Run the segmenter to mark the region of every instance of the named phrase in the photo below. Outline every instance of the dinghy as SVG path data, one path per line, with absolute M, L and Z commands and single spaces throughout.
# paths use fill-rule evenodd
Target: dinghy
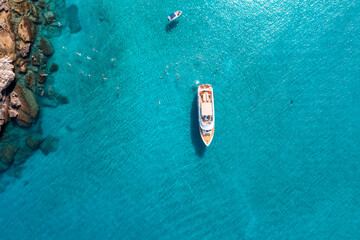
M 172 21 L 177 18 L 182 14 L 182 11 L 177 11 L 173 13 L 168 16 L 168 21 Z

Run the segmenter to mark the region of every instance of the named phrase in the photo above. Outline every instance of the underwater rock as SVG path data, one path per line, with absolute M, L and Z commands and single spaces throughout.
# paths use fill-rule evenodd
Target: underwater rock
M 54 63 L 52 63 L 50 68 L 50 72 L 54 72 L 58 71 L 58 65 Z
M 42 152 L 46 155 L 47 155 L 52 152 L 55 152 L 57 150 L 59 142 L 59 139 L 55 137 L 51 136 L 47 136 L 43 142 L 41 143 L 40 148 Z
M 38 52 L 36 53 L 32 56 L 32 65 L 36 66 L 40 66 L 40 59 L 41 61 L 40 57 L 41 58 L 39 53 Z
M 16 146 L 12 145 L 7 145 L 2 149 L 0 157 L 0 162 L 4 165 L 8 167 L 11 164 L 18 149 Z
M 44 9 L 46 6 L 46 2 L 42 0 L 38 2 L 38 5 L 42 8 Z
M 49 11 L 45 13 L 44 16 L 46 24 L 50 24 L 55 21 L 56 17 L 55 13 L 51 11 Z
M 40 15 L 40 11 L 38 7 L 38 6 L 34 5 L 36 4 L 31 3 L 30 6 L 30 14 L 29 19 L 33 22 L 37 24 L 41 24 L 42 22 Z
M 38 83 L 43 84 L 44 84 L 47 76 L 47 74 L 43 72 L 40 72 L 38 78 Z
M 71 6 L 66 9 L 67 11 L 67 17 L 69 24 L 71 34 L 72 33 L 76 33 L 80 31 L 81 29 L 81 27 L 79 17 L 79 11 L 77 6 L 75 5 L 69 5 Z
M 56 98 L 56 99 L 59 103 L 60 104 L 68 104 L 69 103 L 69 99 L 67 97 L 60 94 L 58 94 Z
M 21 39 L 25 42 L 34 42 L 36 35 L 37 31 L 35 26 L 29 18 L 25 16 L 24 15 L 18 25 L 18 34 Z
M 25 143 L 26 141 L 26 144 L 30 149 L 35 150 L 39 148 L 40 148 L 40 144 L 44 141 L 43 137 L 39 134 L 33 134 L 27 137 Z
M 50 43 L 43 37 L 40 38 L 39 46 L 40 50 L 45 54 L 43 55 L 50 56 L 54 53 L 53 52 L 52 47 Z
M 35 77 L 36 77 L 34 72 L 30 71 L 26 74 L 25 78 L 25 82 L 26 88 L 27 86 L 30 90 L 34 91 L 35 83 Z
M 24 163 L 33 153 L 33 152 L 29 147 L 25 146 L 20 148 L 19 148 L 14 157 L 13 164 L 16 165 L 20 165 Z
M 42 98 L 40 103 L 42 103 L 40 104 L 44 107 L 48 107 L 55 108 L 58 106 L 59 106 L 59 102 L 55 99 Z
M 29 116 L 22 111 L 17 111 L 18 114 L 16 118 L 16 122 L 20 127 L 24 127 L 26 128 L 31 126 L 32 122 Z

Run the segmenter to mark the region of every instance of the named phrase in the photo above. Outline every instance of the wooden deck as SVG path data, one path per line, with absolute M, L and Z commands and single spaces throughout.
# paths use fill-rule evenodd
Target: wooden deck
M 204 142 L 208 147 L 211 142 L 213 138 L 214 132 L 214 127 L 212 130 L 210 135 L 204 135 L 202 132 L 201 127 L 200 130 L 200 134 Z

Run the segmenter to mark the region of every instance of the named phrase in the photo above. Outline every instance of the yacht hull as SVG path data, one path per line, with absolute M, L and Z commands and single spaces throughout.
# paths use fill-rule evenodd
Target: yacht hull
M 198 102 L 198 111 L 199 129 L 200 135 L 205 145 L 208 146 L 210 145 L 213 139 L 215 128 L 215 118 L 214 101 L 213 90 L 211 85 L 209 84 L 203 84 L 198 87 L 198 92 L 197 96 Z M 201 108 L 203 107 L 204 109 Z

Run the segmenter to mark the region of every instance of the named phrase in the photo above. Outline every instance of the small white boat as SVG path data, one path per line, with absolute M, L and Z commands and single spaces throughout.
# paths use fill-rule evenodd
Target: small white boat
M 198 96 L 197 94 L 198 102 L 198 110 L 199 128 L 201 137 L 206 146 L 209 146 L 212 141 L 214 133 L 215 125 L 215 119 L 214 102 L 213 89 L 211 85 L 209 84 L 201 84 L 198 88 Z
M 168 16 L 168 21 L 171 21 L 179 17 L 182 13 L 182 11 L 177 11 L 173 13 Z

